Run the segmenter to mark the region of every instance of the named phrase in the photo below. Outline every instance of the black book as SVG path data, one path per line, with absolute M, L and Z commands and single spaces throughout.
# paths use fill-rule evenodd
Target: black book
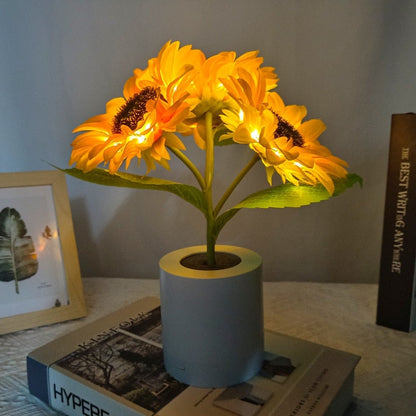
M 409 332 L 416 329 L 416 302 L 415 265 L 416 243 L 416 113 L 394 114 L 392 117 L 388 169 L 381 254 L 377 316 L 377 324 L 400 330 Z

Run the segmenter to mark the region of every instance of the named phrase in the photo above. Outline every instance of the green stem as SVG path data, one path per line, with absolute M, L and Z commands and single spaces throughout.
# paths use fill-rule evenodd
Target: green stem
M 251 160 L 249 162 L 241 171 L 236 177 L 229 187 L 225 192 L 222 197 L 217 204 L 217 205 L 214 211 L 214 217 L 217 217 L 218 214 L 225 203 L 237 186 L 245 176 L 256 163 L 261 159 L 259 157 L 256 153 Z
M 212 192 L 212 188 L 214 169 L 214 137 L 212 129 L 212 112 L 207 112 L 205 116 L 206 144 L 205 179 L 205 186 L 204 193 L 207 204 L 207 263 L 210 267 L 215 265 L 215 246 L 216 240 L 214 231 L 215 223 L 215 219 L 213 209 Z
M 207 112 L 205 116 L 206 130 L 206 158 L 205 173 L 206 189 L 212 192 L 212 186 L 214 170 L 214 137 L 212 129 L 212 113 Z
M 202 190 L 204 190 L 206 186 L 205 180 L 204 179 L 199 171 L 189 158 L 179 150 L 177 148 L 169 147 L 170 151 L 174 154 L 186 165 L 193 174 L 198 182 Z

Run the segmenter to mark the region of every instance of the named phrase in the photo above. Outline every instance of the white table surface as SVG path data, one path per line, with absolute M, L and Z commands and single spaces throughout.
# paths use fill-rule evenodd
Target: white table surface
M 264 312 L 266 328 L 350 352 L 362 356 L 356 371 L 354 402 L 347 416 L 416 416 L 416 331 L 410 334 L 375 325 L 377 285 L 288 282 L 264 282 Z M 26 356 L 29 352 L 62 335 L 82 326 L 127 304 L 147 295 L 159 296 L 159 280 L 118 279 L 114 278 L 85 278 L 83 282 L 88 311 L 88 317 L 81 319 L 27 330 L 0 336 L 0 415 L 15 416 L 57 415 L 53 411 L 28 393 L 26 375 Z

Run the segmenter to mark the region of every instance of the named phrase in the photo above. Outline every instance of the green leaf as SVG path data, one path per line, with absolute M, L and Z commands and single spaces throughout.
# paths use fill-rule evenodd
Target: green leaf
M 37 273 L 38 269 L 38 262 L 33 242 L 31 236 L 25 236 L 27 230 L 24 222 L 21 217 L 20 213 L 14 208 L 6 207 L 0 213 L 0 281 L 6 282 L 15 281 L 16 293 L 19 293 L 18 285 L 18 281 L 26 279 Z
M 217 236 L 226 223 L 242 208 L 275 208 L 298 207 L 309 205 L 312 203 L 320 202 L 331 198 L 329 192 L 320 184 L 313 186 L 304 185 L 296 186 L 287 182 L 286 184 L 269 188 L 252 194 L 235 206 L 217 217 L 215 227 L 215 235 Z M 333 196 L 337 196 L 358 182 L 362 188 L 363 180 L 359 175 L 354 174 L 350 174 L 344 179 L 334 181 L 335 189 Z
M 214 134 L 214 145 L 217 146 L 226 146 L 234 144 L 236 144 L 232 139 L 231 137 L 230 137 L 226 139 L 220 140 L 222 136 L 228 132 L 230 132 L 223 126 L 221 125 L 215 129 Z
M 269 188 L 255 193 L 249 196 L 239 203 L 233 208 L 276 208 L 299 207 L 326 200 L 332 196 L 328 192 L 321 183 L 315 186 L 302 185 L 296 186 L 290 183 Z M 358 182 L 362 185 L 362 178 L 354 174 L 350 174 L 344 179 L 334 181 L 335 189 L 333 196 L 337 196 L 353 185 Z
M 71 176 L 93 183 L 108 186 L 139 189 L 149 189 L 153 190 L 166 191 L 174 194 L 196 207 L 206 215 L 207 211 L 206 201 L 202 192 L 197 188 L 193 186 L 157 178 L 143 176 L 121 172 L 111 174 L 105 169 L 97 168 L 89 172 L 85 173 L 78 169 L 73 168 L 71 169 L 61 169 L 62 171 Z

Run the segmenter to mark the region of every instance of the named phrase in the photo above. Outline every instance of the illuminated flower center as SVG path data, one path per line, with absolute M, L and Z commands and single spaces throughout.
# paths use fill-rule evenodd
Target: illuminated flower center
M 276 138 L 281 137 L 286 137 L 289 139 L 287 140 L 292 139 L 293 141 L 294 146 L 302 147 L 304 143 L 304 140 L 301 134 L 288 122 L 284 119 L 278 115 L 276 115 L 278 119 L 278 125 L 274 133 L 274 137 Z
M 131 130 L 135 130 L 139 121 L 143 120 L 144 115 L 147 111 L 146 105 L 149 100 L 154 100 L 157 98 L 158 94 L 157 90 L 151 87 L 145 87 L 141 92 L 136 94 L 129 99 L 120 109 L 114 117 L 113 122 L 112 133 L 117 134 L 121 133 L 121 126 L 124 125 L 128 126 Z

